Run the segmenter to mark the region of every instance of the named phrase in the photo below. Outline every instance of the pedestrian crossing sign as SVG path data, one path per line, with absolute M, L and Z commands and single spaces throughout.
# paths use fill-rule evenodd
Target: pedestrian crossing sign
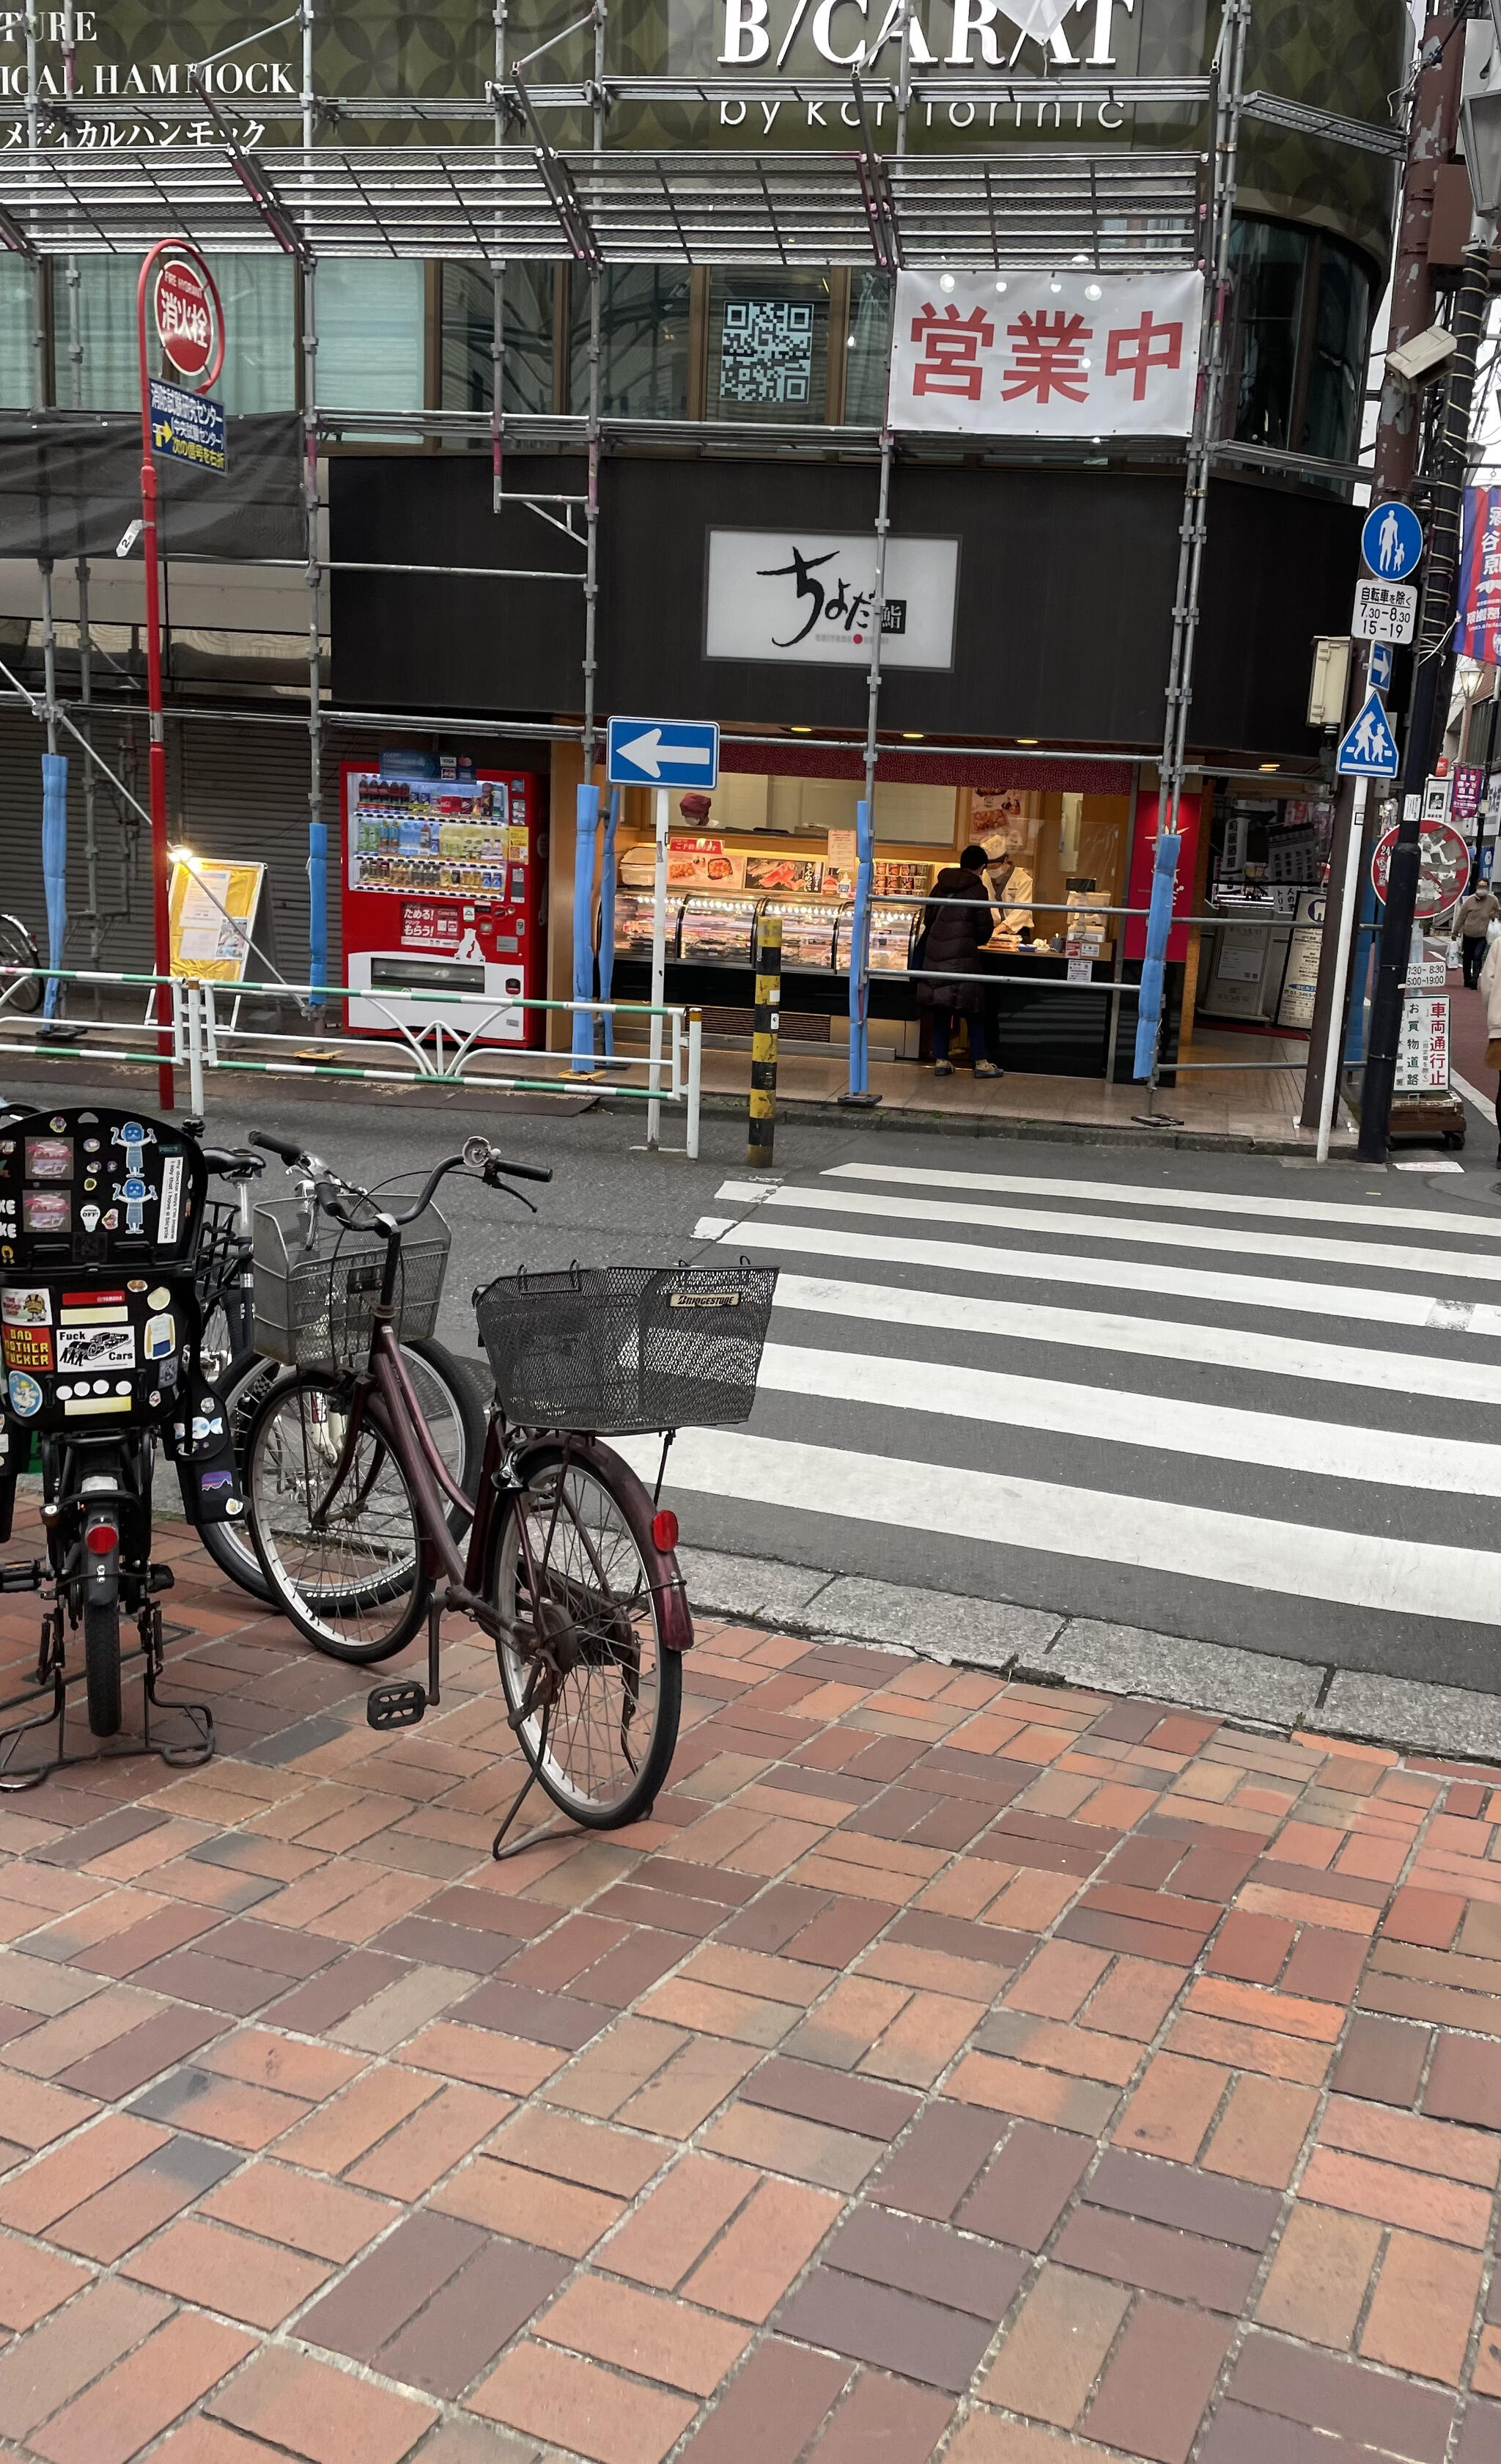
M 1357 718 L 1339 744 L 1336 768 L 1340 775 L 1382 779 L 1396 779 L 1399 763 L 1397 745 L 1387 715 L 1375 690 L 1370 692 Z

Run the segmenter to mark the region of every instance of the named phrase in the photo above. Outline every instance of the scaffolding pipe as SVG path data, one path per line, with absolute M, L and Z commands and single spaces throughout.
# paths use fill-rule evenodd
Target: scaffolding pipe
M 46 362 L 48 265 L 39 252 L 33 256 L 32 407 L 40 411 L 47 404 L 48 390 Z M 25 26 L 29 169 L 34 174 L 40 144 L 39 77 L 39 46 L 41 27 L 35 0 L 27 0 Z
M 83 715 L 83 736 L 90 754 L 82 765 L 85 884 L 90 965 L 98 967 L 102 952 L 103 932 L 100 913 L 95 764 L 92 755 L 92 642 L 89 594 L 90 583 L 88 559 L 80 556 L 76 563 L 79 704 Z
M 319 513 L 316 352 L 316 260 L 309 248 L 300 268 L 301 350 L 304 429 L 304 502 L 308 615 L 308 789 L 309 977 L 315 986 L 328 979 L 328 847 L 322 805 L 321 621 L 321 575 L 318 534 Z M 314 0 L 300 0 L 302 142 L 307 168 L 311 173 L 316 121 L 314 71 L 315 20 Z M 320 992 L 310 999 L 310 1021 L 315 1031 L 327 1025 L 326 1002 Z

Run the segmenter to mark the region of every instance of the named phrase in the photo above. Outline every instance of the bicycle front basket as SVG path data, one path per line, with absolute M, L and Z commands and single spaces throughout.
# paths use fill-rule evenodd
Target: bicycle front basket
M 508 1420 L 525 1426 L 615 1434 L 743 1423 L 751 1410 L 778 1270 L 742 1266 L 583 1268 L 498 1278 L 475 1298 L 479 1328 Z
M 368 1350 L 386 1250 L 384 1237 L 373 1231 L 341 1229 L 319 1218 L 312 1249 L 302 1246 L 308 1217 L 300 1200 L 278 1200 L 256 1205 L 253 1221 L 255 1347 L 265 1356 L 300 1366 L 358 1367 Z M 448 1227 L 435 1208 L 429 1208 L 416 1227 L 404 1234 L 396 1288 L 396 1332 L 403 1342 L 433 1334 L 451 1244 Z

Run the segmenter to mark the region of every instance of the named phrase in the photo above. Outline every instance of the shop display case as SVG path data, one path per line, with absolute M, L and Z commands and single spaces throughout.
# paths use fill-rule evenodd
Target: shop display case
M 748 896 L 726 897 L 704 892 L 690 892 L 682 901 L 682 922 L 675 954 L 685 963 L 706 963 L 748 967 L 753 963 L 752 933 L 760 899 Z M 647 900 L 647 941 L 650 945 L 650 904 Z M 669 956 L 674 952 L 669 933 Z
M 650 958 L 653 943 L 654 899 L 652 891 L 640 891 L 618 890 L 615 902 L 615 947 L 617 957 Z M 665 950 L 668 959 L 675 957 L 684 899 L 682 892 L 668 892 L 665 904 Z
M 763 913 L 780 915 L 782 927 L 782 964 L 784 971 L 816 968 L 828 969 L 834 964 L 834 943 L 840 909 L 834 901 L 794 901 L 782 898 L 769 898 L 763 902 Z
M 907 968 L 915 920 L 923 911 L 913 906 L 884 906 L 878 901 L 872 903 L 869 933 L 869 963 L 871 972 L 899 972 Z M 854 910 L 851 902 L 841 913 L 838 964 L 842 972 L 848 972 Z

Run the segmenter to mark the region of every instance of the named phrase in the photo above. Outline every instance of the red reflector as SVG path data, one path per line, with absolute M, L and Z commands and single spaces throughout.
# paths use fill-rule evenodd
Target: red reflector
M 676 1514 L 668 1509 L 661 1509 L 654 1515 L 652 1525 L 652 1536 L 654 1544 L 658 1551 L 664 1553 L 669 1552 L 676 1548 L 679 1536 L 679 1526 Z
M 118 1546 L 119 1534 L 115 1527 L 101 1522 L 89 1528 L 86 1533 L 86 1542 L 89 1549 L 98 1555 L 106 1554 Z

